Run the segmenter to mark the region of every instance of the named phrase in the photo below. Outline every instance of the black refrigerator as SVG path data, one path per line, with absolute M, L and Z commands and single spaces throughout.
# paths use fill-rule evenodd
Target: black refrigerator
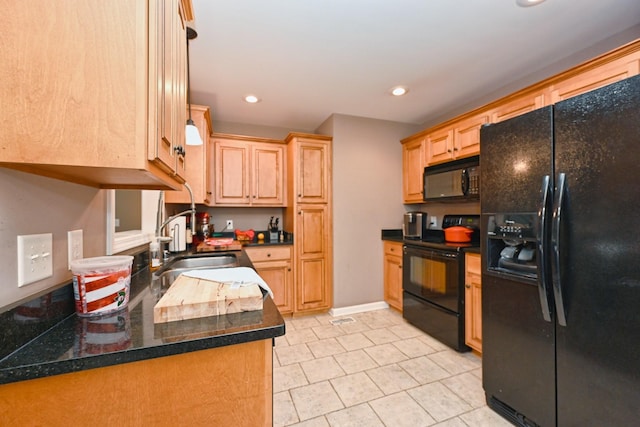
M 487 125 L 481 129 L 481 215 L 483 358 L 483 385 L 489 406 L 517 426 L 621 426 L 640 425 L 640 76 L 636 76 L 500 123 Z

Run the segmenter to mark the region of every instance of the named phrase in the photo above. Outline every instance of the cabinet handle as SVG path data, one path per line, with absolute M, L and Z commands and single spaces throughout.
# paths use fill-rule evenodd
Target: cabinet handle
M 205 194 L 210 195 L 213 193 L 209 191 Z
M 448 149 L 447 152 L 450 153 L 453 151 L 450 149 Z
M 458 151 L 458 148 L 454 147 L 453 150 L 454 151 Z
M 299 211 L 298 214 L 301 215 L 302 215 L 302 211 Z
M 471 287 L 471 285 L 467 284 L 466 283 L 465 288 L 470 289 Z
M 267 253 L 267 257 L 271 257 L 271 254 L 269 253 Z
M 302 195 L 300 194 L 298 194 L 298 197 L 302 197 Z

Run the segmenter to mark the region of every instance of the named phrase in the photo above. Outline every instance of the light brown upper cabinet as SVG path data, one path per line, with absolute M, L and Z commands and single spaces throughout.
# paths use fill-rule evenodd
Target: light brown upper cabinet
M 3 41 L 0 45 L 0 96 L 3 100 L 3 119 L 0 129 L 0 164 L 7 167 L 87 185 L 106 188 L 178 189 L 184 178 L 184 128 L 186 121 L 186 22 L 192 20 L 190 0 L 111 1 L 90 0 L 83 2 L 59 2 L 45 11 L 36 2 L 24 2 L 3 19 Z
M 541 93 L 537 94 L 527 94 L 509 99 L 494 108 L 490 110 L 491 120 L 492 123 L 497 123 L 509 119 L 545 106 L 545 98 L 544 94 Z
M 553 84 L 550 89 L 551 93 L 551 103 L 555 103 L 624 79 L 636 75 L 640 73 L 640 52 L 636 51 L 631 54 L 620 57 L 615 57 L 596 68 L 585 70 L 576 70 L 577 73 Z
M 478 154 L 480 150 L 480 129 L 483 124 L 487 123 L 487 117 L 484 113 L 476 116 L 472 116 L 451 124 L 448 124 L 439 130 L 429 133 L 426 140 L 426 152 L 427 158 L 426 165 L 430 165 L 453 160 Z
M 210 204 L 212 192 L 208 187 L 208 178 L 207 155 L 210 148 L 208 143 L 211 130 L 211 123 L 209 107 L 196 105 L 191 105 L 192 120 L 197 128 L 204 144 L 199 146 L 190 145 L 186 146 L 186 151 L 185 158 L 187 161 L 184 177 L 186 181 L 190 186 L 193 192 L 194 198 L 194 202 L 200 204 Z M 164 200 L 168 203 L 190 203 L 190 197 L 187 189 L 183 186 L 181 191 L 166 191 Z
M 212 139 L 214 146 L 214 195 L 215 205 L 238 206 L 284 206 L 286 202 L 285 184 L 286 166 L 286 146 L 283 141 L 249 137 L 226 135 L 214 135 Z
M 296 191 L 294 195 L 298 203 L 327 203 L 329 198 L 330 164 L 329 152 L 326 142 L 320 142 L 313 140 L 307 140 L 303 138 L 297 138 L 297 148 L 295 153 L 298 172 L 294 178 L 297 181 L 295 185 Z
M 414 139 L 402 141 L 403 180 L 403 197 L 404 203 L 423 203 L 423 174 L 425 163 L 425 140 L 422 136 Z

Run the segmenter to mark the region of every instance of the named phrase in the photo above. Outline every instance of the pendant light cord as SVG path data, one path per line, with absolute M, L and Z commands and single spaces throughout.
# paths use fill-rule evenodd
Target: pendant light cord
M 191 112 L 191 98 L 190 91 L 191 93 L 190 84 L 190 65 L 189 44 L 189 40 L 197 37 L 197 32 L 188 26 L 186 31 L 187 47 L 187 83 L 188 87 L 187 98 L 189 109 L 189 117 L 188 124 L 193 124 Z

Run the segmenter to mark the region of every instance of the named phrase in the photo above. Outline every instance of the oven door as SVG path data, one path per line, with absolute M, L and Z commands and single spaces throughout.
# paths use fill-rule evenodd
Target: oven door
M 461 304 L 461 283 L 458 253 L 415 246 L 405 245 L 403 252 L 403 290 L 421 299 L 456 313 L 460 313 L 462 309 Z

